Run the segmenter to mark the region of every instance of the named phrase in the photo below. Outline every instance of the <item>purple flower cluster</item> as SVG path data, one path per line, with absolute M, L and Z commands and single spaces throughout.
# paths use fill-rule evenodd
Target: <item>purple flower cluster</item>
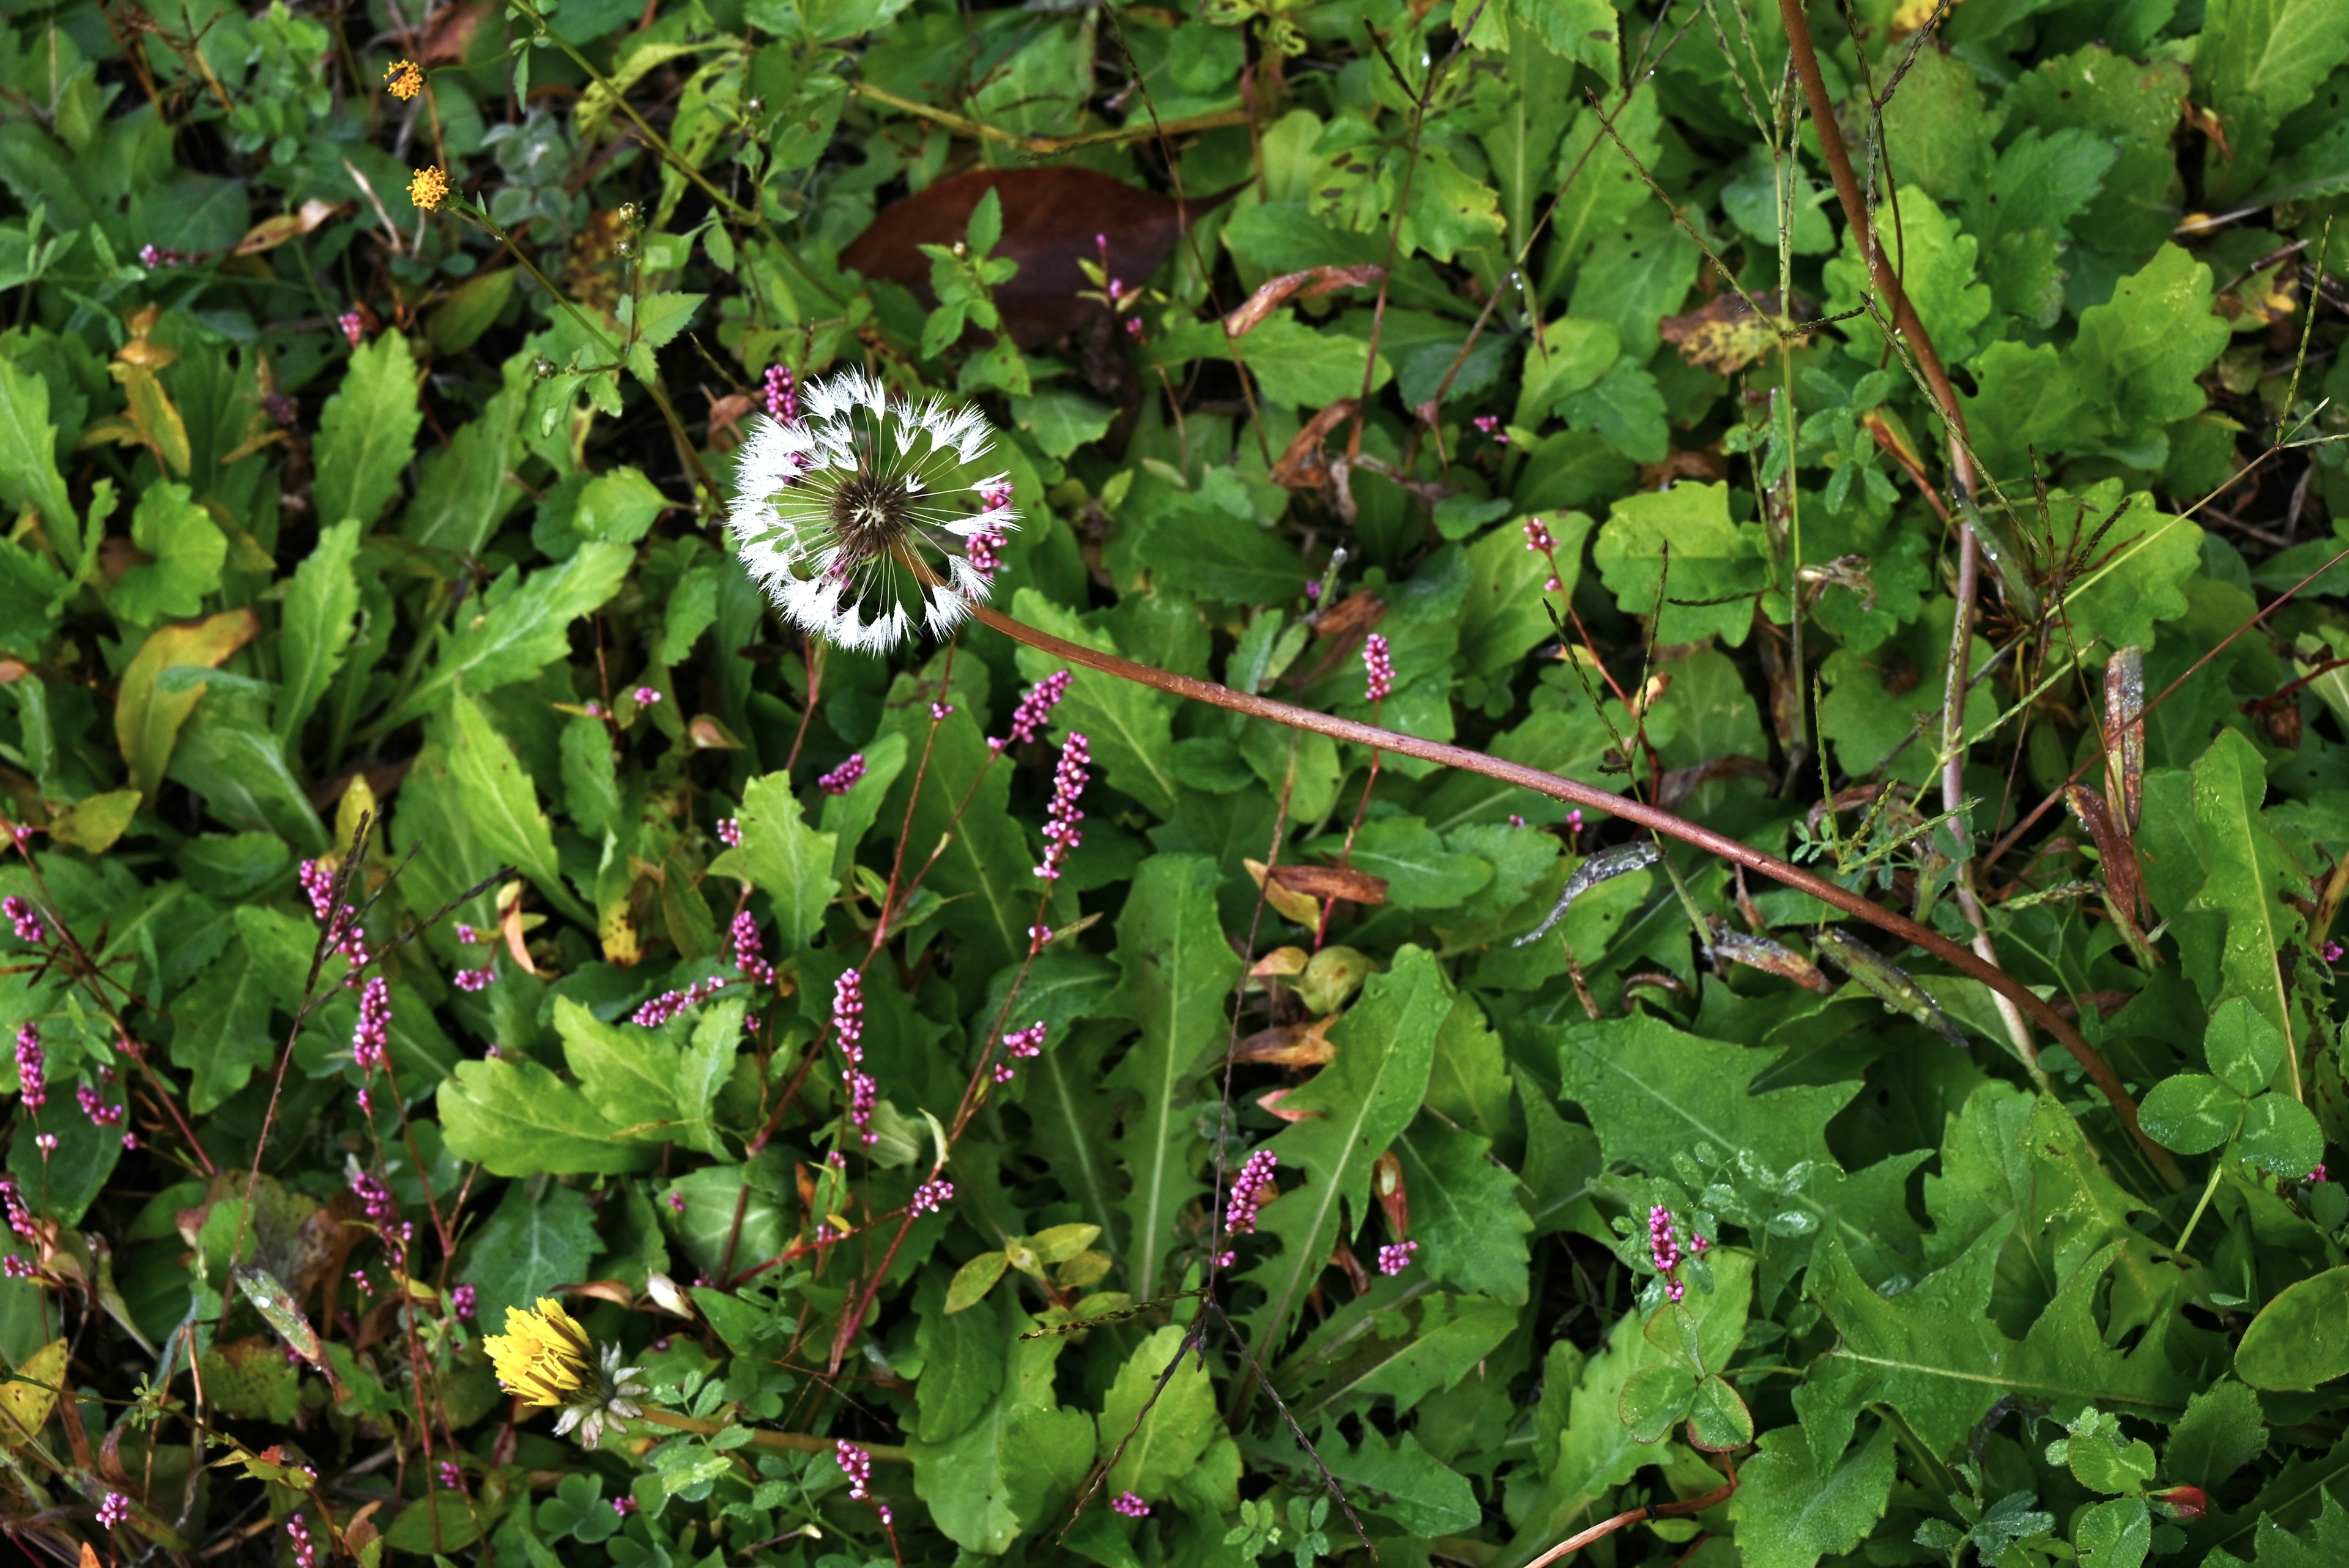
M 798 421 L 797 378 L 788 367 L 770 366 L 764 375 L 763 398 L 765 410 L 769 417 L 784 425 L 793 424 Z
M 45 1055 L 35 1024 L 28 1022 L 20 1026 L 16 1035 L 16 1062 L 20 1079 L 21 1102 L 27 1111 L 37 1113 L 46 1103 Z
M 1555 550 L 1555 542 L 1540 518 L 1529 518 L 1522 524 L 1529 551 L 1547 554 Z
M 862 753 L 852 754 L 836 768 L 822 775 L 817 781 L 819 788 L 828 795 L 845 795 L 866 773 L 866 763 Z
M 19 940 L 31 944 L 39 944 L 47 940 L 46 929 L 34 907 L 25 898 L 12 895 L 0 899 L 0 912 L 11 922 L 15 935 Z
M 35 1264 L 29 1260 L 12 1254 L 0 1258 L 0 1277 L 10 1279 L 28 1279 L 36 1277 L 38 1272 Z
M 721 842 L 730 847 L 738 847 L 741 841 L 740 825 L 738 818 L 728 817 L 719 820 L 716 826 L 717 835 Z
M 1234 1181 L 1227 1204 L 1226 1229 L 1230 1236 L 1255 1232 L 1261 1205 L 1276 1188 L 1275 1170 L 1279 1158 L 1267 1147 L 1252 1151 Z
M 636 1500 L 631 1495 L 624 1494 L 611 1500 L 611 1504 L 616 1514 L 624 1519 L 635 1513 L 638 1506 Z
M 648 1027 L 659 1027 L 721 990 L 727 982 L 715 977 L 709 977 L 681 991 L 672 990 L 663 992 L 641 1005 L 629 1020 L 633 1023 Z
M 97 1511 L 97 1521 L 101 1528 L 111 1529 L 127 1522 L 131 1511 L 131 1505 L 129 1499 L 122 1494 L 109 1491 L 102 1501 Z
M 1152 1507 L 1133 1490 L 1126 1490 L 1113 1499 L 1111 1505 L 1113 1511 L 1126 1517 L 1140 1518 L 1149 1516 Z
M 736 968 L 753 984 L 762 984 L 773 980 L 773 966 L 763 958 L 763 942 L 756 921 L 747 909 L 736 913 L 730 928 Z
M 388 982 L 380 976 L 369 978 L 362 991 L 358 1018 L 351 1043 L 354 1060 L 364 1075 L 371 1075 L 386 1060 L 388 1025 L 392 1018 Z
M 1394 681 L 1394 672 L 1387 639 L 1381 634 L 1371 633 L 1362 647 L 1361 656 L 1367 677 L 1367 697 L 1373 704 L 1381 701 L 1392 691 Z
M 925 1182 L 915 1190 L 909 1202 L 909 1208 L 914 1216 L 926 1215 L 939 1210 L 955 1197 L 955 1189 L 952 1183 L 940 1178 Z
M 470 1321 L 474 1317 L 477 1308 L 476 1288 L 469 1283 L 457 1285 L 451 1293 L 451 1305 L 456 1317 L 461 1321 Z
M 119 1127 L 125 1113 L 125 1106 L 107 1104 L 100 1095 L 88 1085 L 77 1085 L 77 1100 L 85 1115 L 95 1125 L 101 1127 Z
M 1014 486 L 1007 477 L 981 484 L 978 491 L 980 504 L 990 511 L 1010 504 L 1014 494 Z
M 335 910 L 336 870 L 321 860 L 313 859 L 303 862 L 299 869 L 300 885 L 312 902 L 315 916 L 323 922 L 333 917 L 328 935 L 329 950 L 338 951 L 357 964 L 366 958 L 365 939 L 351 910 Z
M 999 529 L 986 528 L 975 532 L 966 540 L 965 556 L 970 566 L 983 578 L 991 582 L 1003 565 L 999 551 L 1008 540 L 1008 535 Z
M 439 1465 L 440 1479 L 442 1489 L 462 1494 L 467 1490 L 461 1467 L 454 1461 L 445 1460 Z
M 14 1233 L 24 1241 L 37 1241 L 39 1234 L 33 1218 L 24 1204 L 19 1188 L 12 1176 L 0 1174 L 0 1208 L 5 1208 L 7 1223 Z
M 1035 875 L 1050 881 L 1059 879 L 1066 855 L 1081 845 L 1080 824 L 1084 816 L 1078 804 L 1089 779 L 1090 752 L 1085 735 L 1072 731 L 1064 743 L 1055 779 L 1055 788 L 1043 833 L 1047 845 L 1044 860 L 1035 869 Z
M 854 969 L 844 971 L 836 981 L 832 1021 L 833 1031 L 847 1064 L 844 1077 L 849 1095 L 849 1116 L 866 1146 L 876 1144 L 879 1137 L 870 1129 L 871 1119 L 877 1102 L 877 1083 L 862 1069 L 863 998 L 861 974 Z
M 657 705 L 665 700 L 663 693 L 655 687 L 640 685 L 631 694 L 634 701 L 640 708 Z
M 866 1451 L 845 1439 L 838 1439 L 834 1457 L 840 1468 L 850 1478 L 850 1498 L 860 1500 L 866 1499 L 873 1457 Z
M 1685 1294 L 1685 1282 L 1677 1277 L 1677 1272 L 1687 1255 L 1702 1255 L 1710 1245 L 1702 1236 L 1691 1233 L 1689 1254 L 1683 1254 L 1677 1237 L 1674 1217 L 1668 1208 L 1659 1205 L 1651 1208 L 1649 1222 L 1651 1259 L 1658 1272 L 1665 1279 L 1667 1296 L 1674 1303 L 1680 1302 Z
M 364 339 L 365 325 L 364 317 L 359 311 L 353 309 L 337 317 L 337 324 L 351 346 L 355 348 L 360 345 Z
M 1066 694 L 1071 680 L 1070 671 L 1062 669 L 1049 675 L 1029 691 L 1017 707 L 1010 722 L 1010 741 L 990 740 L 990 745 L 998 750 L 1013 742 L 1026 743 L 1034 742 L 1042 732 L 1052 711 Z
M 287 1520 L 286 1532 L 293 1544 L 293 1552 L 298 1568 L 315 1568 L 316 1561 L 315 1548 L 303 1520 L 297 1515 Z
M 1406 1241 L 1402 1242 L 1381 1246 L 1377 1256 L 1377 1266 L 1381 1275 L 1390 1276 L 1398 1274 L 1410 1265 L 1419 1246 L 1417 1241 Z
M 485 968 L 458 971 L 452 977 L 453 982 L 460 990 L 468 992 L 477 992 L 487 988 L 495 980 L 492 969 Z
M 1031 1059 L 1040 1054 L 1048 1032 L 1048 1023 L 1040 1021 L 1027 1028 L 1009 1033 L 1002 1038 L 1008 1059 L 996 1066 L 994 1075 L 997 1083 L 1011 1082 L 1016 1073 L 1009 1059 Z
M 348 1181 L 349 1189 L 362 1203 L 366 1218 L 379 1228 L 388 1227 L 396 1220 L 397 1211 L 395 1199 L 387 1186 L 377 1177 L 363 1171 L 353 1173 Z
M 1497 445 L 1507 445 L 1509 439 L 1505 430 L 1501 430 L 1502 421 L 1498 415 L 1480 415 L 1473 418 L 1472 424 L 1481 433 L 1491 438 Z

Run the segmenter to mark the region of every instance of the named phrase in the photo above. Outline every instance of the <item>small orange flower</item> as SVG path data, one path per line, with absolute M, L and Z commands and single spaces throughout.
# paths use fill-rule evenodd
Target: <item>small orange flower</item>
M 388 67 L 386 74 L 386 87 L 394 97 L 404 101 L 415 99 L 423 88 L 423 75 L 415 61 L 403 58 Z
M 417 208 L 426 211 L 436 209 L 448 195 L 450 187 L 446 175 L 438 167 L 428 167 L 416 171 L 409 190 L 410 200 Z

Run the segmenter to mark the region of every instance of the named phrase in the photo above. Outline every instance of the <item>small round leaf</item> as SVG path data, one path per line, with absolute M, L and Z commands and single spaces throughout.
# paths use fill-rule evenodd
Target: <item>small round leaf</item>
M 1636 1441 L 1645 1444 L 1659 1441 L 1690 1413 L 1696 1384 L 1688 1372 L 1677 1366 L 1654 1366 L 1636 1374 L 1625 1382 L 1618 1399 L 1619 1417 Z
M 2204 1041 L 2206 1058 L 2212 1073 L 2240 1095 L 2249 1097 L 2270 1086 L 2284 1057 L 2286 1041 L 2273 1023 L 2244 997 L 2229 997 L 2212 1012 Z
M 1706 1451 L 1720 1452 L 1746 1447 L 1754 1441 L 1754 1428 L 1752 1416 L 1741 1396 L 1722 1377 L 1709 1375 L 1698 1384 L 1687 1426 L 1687 1436 L 1692 1446 Z
M 2242 1097 L 2218 1078 L 2199 1074 L 2181 1074 L 2161 1081 L 2147 1093 L 2140 1106 L 2140 1121 L 2146 1132 L 2163 1147 L 2180 1154 L 2201 1154 L 2219 1147 L 2231 1137 L 2241 1114 Z
M 2323 1158 L 2323 1135 L 2313 1114 L 2304 1106 L 2284 1095 L 2270 1091 L 2251 1101 L 2246 1109 L 2243 1129 L 2238 1150 L 2242 1158 L 2252 1161 L 2279 1175 L 2297 1180 L 2308 1175 Z
M 2284 1391 L 2308 1390 L 2349 1372 L 2349 1267 L 2337 1267 L 2293 1283 L 2271 1299 L 2247 1330 L 2234 1357 L 2237 1375 L 2253 1388 Z

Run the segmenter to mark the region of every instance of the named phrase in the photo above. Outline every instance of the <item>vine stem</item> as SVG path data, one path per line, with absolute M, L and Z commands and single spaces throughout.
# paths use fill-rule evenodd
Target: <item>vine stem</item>
M 2164 1180 L 2175 1190 L 2186 1179 L 2171 1154 L 2143 1133 L 2134 1101 L 2107 1059 L 2046 1001 L 1971 950 L 1824 877 L 1657 806 L 1538 769 L 1454 746 L 1295 706 L 1138 663 L 1053 636 L 981 604 L 971 615 L 995 631 L 1068 662 L 1183 697 L 1331 738 L 1477 774 L 1579 805 L 1612 814 L 1772 877 L 1931 953 L 2003 997 L 2053 1034 L 2085 1069 Z

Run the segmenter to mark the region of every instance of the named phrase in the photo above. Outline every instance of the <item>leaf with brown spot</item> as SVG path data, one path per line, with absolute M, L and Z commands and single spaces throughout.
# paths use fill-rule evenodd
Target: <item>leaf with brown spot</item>
M 1288 889 L 1276 877 L 1268 886 L 1268 868 L 1263 862 L 1246 858 L 1244 865 L 1274 909 L 1292 923 L 1306 926 L 1318 926 L 1320 915 L 1319 904 L 1309 896 Z
M 1711 945 L 1716 958 L 1776 974 L 1818 993 L 1832 992 L 1834 984 L 1817 966 L 1799 953 L 1768 938 L 1725 932 L 1714 938 Z
M 1756 315 L 1742 296 L 1733 293 L 1721 296 L 1696 311 L 1663 318 L 1659 324 L 1659 337 L 1676 347 L 1688 363 L 1733 376 L 1763 357 L 1781 342 L 1777 324 L 1768 317 Z M 1777 291 L 1768 291 L 1754 296 L 1755 302 L 1773 313 L 1779 309 Z M 1800 333 L 1786 340 L 1791 348 L 1806 345 L 1811 334 Z M 1807 314 L 1807 303 L 1796 296 L 1794 302 L 1796 315 Z
M 1237 338 L 1250 331 L 1275 309 L 1292 299 L 1309 299 L 1349 287 L 1369 287 L 1385 276 L 1385 267 L 1375 263 L 1349 265 L 1322 265 L 1274 277 L 1259 286 L 1248 299 L 1224 318 L 1226 337 Z
M 1182 202 L 1085 168 L 1045 166 L 974 170 L 939 181 L 880 213 L 870 226 L 842 252 L 841 262 L 870 279 L 894 282 L 932 306 L 931 261 L 919 248 L 925 244 L 952 245 L 963 240 L 972 213 L 988 190 L 997 192 L 1003 230 L 992 254 L 1019 263 L 1019 272 L 994 290 L 995 301 L 1015 344 L 1031 349 L 1069 334 L 1107 311 L 1101 300 L 1081 298 L 1081 292 L 1097 289 L 1079 264 L 1104 261 L 1108 274 L 1131 286 L 1152 275 L 1174 250 L 1189 218 L 1207 213 L 1244 186 Z

